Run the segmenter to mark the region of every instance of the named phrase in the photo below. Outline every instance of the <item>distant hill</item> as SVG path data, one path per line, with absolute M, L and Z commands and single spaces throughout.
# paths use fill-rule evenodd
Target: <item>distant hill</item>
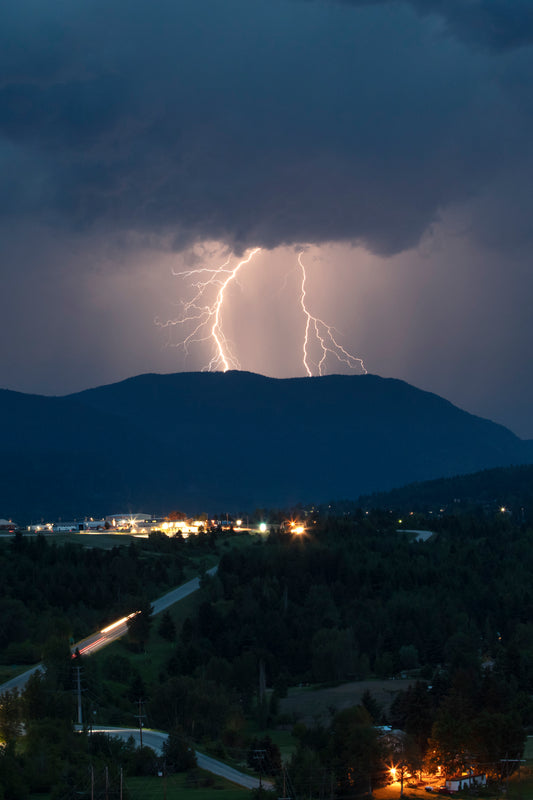
M 417 389 L 402 381 L 372 376 L 333 376 L 277 380 L 245 372 L 145 375 L 64 397 L 45 397 L 0 390 L 0 515 L 20 520 L 95 516 L 127 510 L 229 511 L 326 501 L 331 498 L 350 497 L 417 481 L 475 471 L 486 468 L 533 462 L 533 442 L 521 440 L 506 428 L 462 411 L 436 395 Z
M 358 498 L 356 502 L 348 504 L 353 508 L 357 507 L 387 509 L 393 509 L 404 514 L 411 511 L 424 514 L 431 513 L 461 514 L 482 511 L 491 514 L 503 508 L 516 519 L 533 520 L 533 464 L 512 467 L 488 469 L 475 473 L 411 484 L 385 492 L 375 493 Z

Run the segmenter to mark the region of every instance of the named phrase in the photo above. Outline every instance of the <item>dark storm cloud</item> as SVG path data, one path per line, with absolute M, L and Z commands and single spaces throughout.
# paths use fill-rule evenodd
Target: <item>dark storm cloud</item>
M 309 299 L 343 333 L 349 350 L 363 356 L 370 371 L 398 376 L 532 435 L 533 374 L 522 366 L 530 361 L 531 333 L 530 315 L 533 188 L 533 35 L 533 2 L 526 0 L 125 0 L 4 0 L 0 10 L 0 262 L 5 336 L 0 339 L 0 370 L 5 386 L 25 391 L 64 392 L 112 381 L 140 372 L 203 368 L 205 351 L 185 359 L 175 348 L 167 348 L 153 318 L 174 318 L 191 287 L 171 274 L 194 263 L 184 249 L 200 241 L 193 254 L 211 263 L 225 247 L 332 242 L 309 253 Z M 279 248 L 260 255 L 242 282 L 250 291 L 226 310 L 225 325 L 245 368 L 279 376 L 301 374 L 302 321 L 286 288 L 295 250 Z
M 440 16 L 445 22 L 450 33 L 467 42 L 499 50 L 513 49 L 533 42 L 533 8 L 530 0 L 516 0 L 512 3 L 507 0 L 396 0 L 412 6 L 422 16 L 435 15 Z M 347 4 L 357 6 L 390 4 L 390 0 L 339 0 Z
M 494 179 L 504 186 L 506 170 L 519 170 L 529 147 L 532 109 L 521 101 L 533 73 L 529 50 L 511 50 L 529 40 L 532 12 L 523 2 L 474 2 L 439 0 L 400 2 L 294 2 L 286 0 L 187 0 L 149 4 L 140 0 L 70 3 L 25 1 L 3 7 L 0 37 L 0 160 L 5 178 L 0 189 L 0 207 L 7 217 L 33 219 L 70 230 L 113 231 L 123 229 L 172 234 L 177 249 L 199 239 L 221 239 L 238 248 L 254 244 L 269 246 L 302 241 L 359 240 L 381 253 L 397 252 L 414 244 L 445 207 L 483 193 Z M 429 11 L 442 17 L 455 36 L 444 36 L 433 27 Z M 497 53 L 467 47 L 464 42 L 490 45 Z

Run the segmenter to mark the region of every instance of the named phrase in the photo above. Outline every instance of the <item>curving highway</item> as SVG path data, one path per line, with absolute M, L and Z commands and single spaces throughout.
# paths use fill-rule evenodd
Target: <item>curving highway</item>
M 273 784 L 267 780 L 260 780 L 239 771 L 199 751 L 195 751 L 199 767 L 239 785 L 251 789 L 257 788 L 261 785 L 266 789 L 274 789 Z M 77 649 L 84 655 L 89 655 L 101 649 L 127 633 L 127 620 L 139 612 L 134 612 L 77 643 L 71 648 L 73 652 Z M 163 595 L 152 603 L 154 614 L 158 614 L 198 590 L 200 586 L 200 578 L 197 577 Z M 18 676 L 0 685 L 0 694 L 13 689 L 22 689 L 33 674 L 42 668 L 42 664 L 37 664 Z M 93 731 L 104 732 L 123 739 L 133 738 L 140 744 L 140 732 L 138 728 L 114 728 L 106 726 L 94 726 Z M 149 729 L 143 729 L 143 744 L 147 745 L 159 754 L 167 737 L 166 733 Z M 206 572 L 212 576 L 217 570 L 217 565 Z
M 199 751 L 195 751 L 199 767 L 239 785 L 251 789 L 257 788 L 261 785 L 267 789 L 274 789 L 273 784 L 269 781 L 256 778 L 241 772 Z M 127 621 L 138 612 L 134 612 L 77 643 L 71 648 L 73 653 L 77 648 L 82 655 L 89 655 L 101 649 L 127 633 Z M 200 578 L 197 577 L 163 595 L 152 603 L 154 614 L 158 614 L 198 590 L 200 586 Z M 0 685 L 0 694 L 13 689 L 22 689 L 33 674 L 42 668 L 42 664 L 37 664 L 22 674 Z M 94 726 L 93 731 L 104 732 L 123 739 L 133 738 L 140 744 L 140 732 L 138 728 L 114 728 L 106 726 Z M 143 744 L 147 745 L 160 755 L 167 733 L 149 729 L 143 729 Z M 217 565 L 206 572 L 212 576 L 217 570 Z
M 105 628 L 79 641 L 70 648 L 73 654 L 77 648 L 82 655 L 89 655 L 101 649 L 127 633 L 127 621 L 138 612 L 133 613 L 116 621 Z M 158 614 L 198 590 L 200 586 L 200 578 L 197 577 L 168 592 L 152 602 L 153 614 Z M 10 690 L 24 688 L 31 675 L 43 668 L 40 662 L 20 675 L 0 685 L 0 694 Z M 217 566 L 208 569 L 207 574 L 214 575 L 217 570 Z
M 195 751 L 198 766 L 203 769 L 239 785 L 249 789 L 259 788 L 260 785 L 267 790 L 272 790 L 274 787 L 272 782 L 264 779 L 260 780 L 237 770 L 220 761 L 198 751 Z M 99 726 L 94 726 L 92 730 L 96 732 L 103 732 L 127 741 L 131 736 L 140 746 L 140 732 L 138 728 L 122 728 Z M 150 729 L 143 729 L 142 737 L 143 743 L 151 748 L 158 754 L 162 754 L 162 747 L 167 738 L 167 733 Z

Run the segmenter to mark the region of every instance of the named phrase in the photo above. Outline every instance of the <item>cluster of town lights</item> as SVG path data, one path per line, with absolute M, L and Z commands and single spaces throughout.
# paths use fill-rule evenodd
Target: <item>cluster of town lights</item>
M 133 514 L 103 518 L 99 520 L 85 518 L 83 522 L 74 521 L 67 523 L 48 523 L 28 526 L 28 531 L 42 532 L 40 531 L 52 532 L 67 531 L 79 533 L 129 533 L 133 535 L 148 534 L 152 531 L 156 530 L 171 536 L 179 533 L 185 538 L 191 535 L 197 535 L 208 531 L 210 527 L 225 530 L 234 529 L 241 532 L 246 531 L 252 533 L 267 534 L 271 528 L 280 530 L 296 536 L 304 536 L 307 529 L 300 519 L 287 519 L 280 524 L 266 521 L 256 522 L 249 526 L 249 521 L 241 518 L 233 520 L 227 515 L 226 520 L 214 519 L 170 518 L 160 519 L 134 515 Z
M 305 531 L 305 530 L 304 526 L 298 523 L 291 523 L 291 533 L 295 534 L 296 535 L 303 535 Z

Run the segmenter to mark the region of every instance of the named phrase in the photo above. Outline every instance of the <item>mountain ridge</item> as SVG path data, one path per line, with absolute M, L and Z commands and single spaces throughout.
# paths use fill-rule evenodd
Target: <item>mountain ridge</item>
M 0 514 L 27 519 L 53 515 L 100 516 L 113 507 L 165 511 L 177 506 L 189 510 L 232 510 L 319 502 L 389 489 L 406 483 L 533 461 L 533 441 L 523 440 L 503 426 L 461 410 L 445 399 L 393 378 L 342 375 L 277 379 L 246 372 L 148 374 L 54 398 L 0 390 Z

